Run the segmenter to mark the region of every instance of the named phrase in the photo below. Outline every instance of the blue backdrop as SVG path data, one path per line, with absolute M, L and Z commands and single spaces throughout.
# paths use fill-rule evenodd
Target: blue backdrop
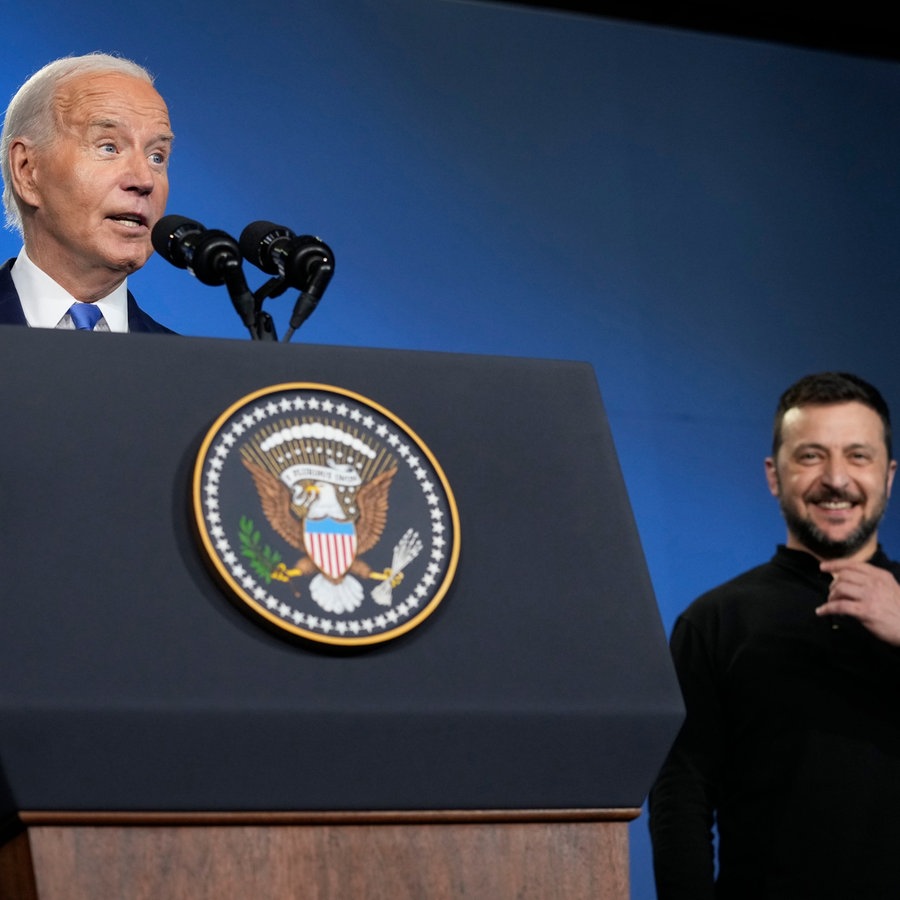
M 894 358 L 898 319 L 900 183 L 900 69 L 897 64 L 578 16 L 444 0 L 272 0 L 264 5 L 163 0 L 144 6 L 48 0 L 19 6 L 0 32 L 0 94 L 9 97 L 24 77 L 54 57 L 98 49 L 118 51 L 150 67 L 169 105 L 176 134 L 169 209 L 234 234 L 260 217 L 320 235 L 336 250 L 336 274 L 323 303 L 297 336 L 307 342 L 578 359 L 593 363 L 603 393 L 665 626 L 697 593 L 766 558 L 784 530 L 762 476 L 772 412 L 779 392 L 802 373 L 829 368 L 853 369 L 876 383 L 900 411 L 900 372 Z M 155 256 L 130 285 L 151 313 L 183 334 L 246 338 L 223 289 L 209 289 Z M 654 897 L 644 819 L 632 826 L 633 898 Z M 900 555 L 900 516 L 891 516 L 883 534 L 888 550 Z M 1 234 L 0 258 L 17 253 L 17 236 Z M 289 300 L 270 304 L 282 331 Z

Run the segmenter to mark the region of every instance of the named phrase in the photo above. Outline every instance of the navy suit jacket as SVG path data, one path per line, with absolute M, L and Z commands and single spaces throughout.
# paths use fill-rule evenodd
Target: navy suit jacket
M 0 267 L 0 324 L 10 324 L 26 326 L 28 324 L 23 311 L 20 300 L 11 277 L 11 270 L 14 259 L 10 259 Z M 174 332 L 157 322 L 140 308 L 129 290 L 127 311 L 128 317 L 128 327 L 130 332 L 149 332 L 174 334 Z

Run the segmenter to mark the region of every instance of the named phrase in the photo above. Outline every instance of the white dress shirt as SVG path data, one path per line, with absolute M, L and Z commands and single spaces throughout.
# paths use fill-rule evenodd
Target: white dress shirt
M 10 273 L 21 303 L 26 320 L 30 327 L 71 329 L 75 327 L 68 310 L 76 300 L 31 260 L 23 247 L 16 259 Z M 113 292 L 95 303 L 102 315 L 94 331 L 128 332 L 127 296 L 127 285 L 124 280 Z

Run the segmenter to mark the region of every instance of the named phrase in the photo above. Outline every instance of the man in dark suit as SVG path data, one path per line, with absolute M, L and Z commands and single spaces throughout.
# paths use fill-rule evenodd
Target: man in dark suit
M 151 230 L 164 211 L 168 193 L 167 167 L 173 138 L 167 108 L 147 71 L 129 60 L 100 53 L 55 60 L 28 79 L 9 103 L 0 140 L 0 161 L 4 184 L 3 198 L 7 224 L 21 232 L 24 246 L 18 257 L 0 266 L 0 323 L 42 327 L 110 331 L 171 332 L 140 309 L 126 285 L 127 276 L 141 268 L 152 253 Z
M 11 271 L 14 260 L 9 260 L 0 267 L 0 324 L 28 325 L 20 300 L 12 279 Z M 127 294 L 127 331 L 133 332 L 175 333 L 155 320 L 139 307 L 130 291 Z

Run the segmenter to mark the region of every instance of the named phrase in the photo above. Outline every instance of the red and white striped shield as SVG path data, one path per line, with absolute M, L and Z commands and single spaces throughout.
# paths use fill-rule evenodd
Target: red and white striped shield
M 356 556 L 358 542 L 354 523 L 327 518 L 313 520 L 306 518 L 304 528 L 304 545 L 308 554 L 320 571 L 332 580 L 339 580 L 345 575 Z

